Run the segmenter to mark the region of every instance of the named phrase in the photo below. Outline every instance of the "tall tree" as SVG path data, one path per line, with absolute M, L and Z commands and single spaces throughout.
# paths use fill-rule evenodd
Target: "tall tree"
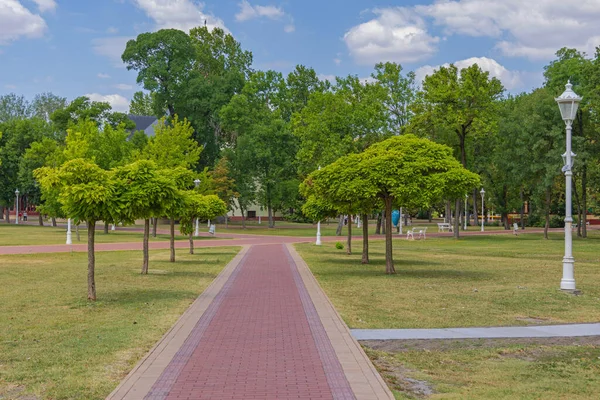
M 129 114 L 135 115 L 148 116 L 156 116 L 156 108 L 154 104 L 154 93 L 145 93 L 142 91 L 138 91 L 134 93 L 134 94 L 130 103 L 129 110 Z M 164 116 L 164 112 L 160 114 L 157 116 L 160 118 Z
M 375 71 L 371 76 L 385 89 L 387 95 L 384 101 L 384 103 L 388 111 L 388 130 L 396 134 L 402 134 L 409 123 L 412 115 L 411 109 L 416 95 L 415 73 L 411 71 L 404 76 L 402 73 L 403 69 L 400 64 L 389 62 L 376 64 Z
M 31 106 L 24 96 L 20 96 L 13 93 L 8 94 L 0 96 L 0 123 L 9 121 L 15 119 L 23 119 L 31 117 Z
M 49 92 L 44 92 L 46 93 L 37 94 L 31 104 L 31 111 L 33 115 L 46 121 L 50 122 L 52 114 L 58 110 L 65 108 L 67 105 L 67 98 L 61 97 Z

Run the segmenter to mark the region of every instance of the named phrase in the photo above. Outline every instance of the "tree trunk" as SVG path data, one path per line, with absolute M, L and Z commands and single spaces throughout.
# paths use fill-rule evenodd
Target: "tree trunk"
M 432 210 L 430 209 L 428 209 L 428 220 L 431 224 L 432 220 Z
M 376 232 L 375 233 L 376 235 L 380 235 L 381 234 L 382 220 L 382 213 L 378 213 L 377 218 Z
M 54 217 L 52 217 L 51 220 L 52 227 L 56 227 L 57 225 L 56 218 Z M 94 225 L 95 227 L 95 224 Z
M 344 224 L 344 215 L 340 215 L 338 223 L 338 226 L 336 230 L 336 236 L 340 236 L 342 235 L 342 231 Z
M 143 264 L 141 274 L 148 274 L 149 264 L 149 247 L 150 225 L 150 220 L 145 218 L 144 224 L 143 247 Z
M 194 254 L 194 244 L 193 233 L 190 233 L 189 236 L 189 243 L 190 247 L 189 250 L 189 254 Z
M 8 207 L 7 207 L 4 209 L 5 213 L 5 219 L 7 224 L 10 224 L 10 211 Z
M 545 218 L 544 237 L 545 239 L 549 239 L 548 235 L 548 231 L 550 223 L 550 216 L 551 196 L 551 189 L 547 189 L 546 191 L 545 212 Z
M 95 273 L 95 250 L 94 246 L 95 236 L 95 221 L 88 221 L 88 286 L 88 300 L 96 301 Z
M 158 217 L 154 217 L 152 222 L 153 224 L 153 229 L 152 234 L 153 238 L 156 238 L 157 234 L 158 221 Z
M 109 232 L 109 226 L 107 222 L 105 220 L 104 222 L 104 226 L 103 228 L 104 234 L 108 234 Z
M 478 208 L 478 197 L 479 195 L 476 188 L 473 191 L 473 200 L 474 220 L 474 225 L 477 226 L 481 223 L 479 223 Z
M 455 239 L 459 239 L 460 237 L 460 218 L 459 218 L 461 211 L 461 203 L 462 203 L 460 198 L 455 199 L 455 215 L 453 229 L 453 235 Z
M 525 203 L 524 200 L 524 190 L 522 187 L 520 193 L 521 206 L 520 219 L 521 229 L 525 229 L 524 216 Z
M 242 228 L 245 229 L 246 229 L 246 223 L 245 212 L 242 208 L 241 212 L 242 222 Z
M 0 220 L 4 220 L 4 212 L 5 208 L 2 206 L 0 206 Z
M 350 220 L 348 220 L 347 227 L 347 255 L 351 255 L 352 253 L 351 249 L 352 237 L 352 221 Z
M 360 217 L 362 217 L 362 221 L 363 227 L 362 225 L 363 233 L 363 241 L 362 260 L 362 264 L 368 264 L 369 262 L 369 251 L 368 234 L 369 236 L 368 215 L 364 214 Z
M 269 203 L 268 208 L 268 227 L 270 228 L 274 228 L 273 212 L 272 207 Z
M 391 216 L 392 212 L 392 198 L 388 196 L 385 200 L 385 218 L 386 236 L 385 240 L 386 246 L 386 274 L 395 274 L 396 272 L 394 267 L 392 249 L 392 220 Z
M 81 241 L 79 229 L 79 224 L 77 224 L 76 226 L 75 224 L 76 238 L 79 243 Z
M 39 212 L 38 217 L 39 226 L 44 226 L 44 224 L 43 217 L 41 213 L 40 214 Z
M 384 210 L 384 215 L 382 217 L 382 229 L 381 227 L 382 232 L 380 232 L 384 235 L 386 235 L 387 230 L 387 226 L 386 222 L 388 218 L 387 217 L 385 214 L 385 212 Z
M 587 238 L 587 166 L 588 165 L 584 164 L 582 170 L 582 220 L 583 218 L 582 227 L 582 234 L 583 238 Z
M 171 218 L 170 221 L 170 262 L 175 262 L 175 223 L 174 218 Z

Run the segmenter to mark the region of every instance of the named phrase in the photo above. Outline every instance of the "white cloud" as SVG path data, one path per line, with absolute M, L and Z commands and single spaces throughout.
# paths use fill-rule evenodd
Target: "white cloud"
M 489 72 L 490 76 L 497 78 L 502 82 L 506 89 L 511 90 L 523 86 L 522 73 L 509 70 L 494 60 L 486 57 L 475 57 L 457 61 L 453 64 L 460 70 L 476 64 L 484 71 Z M 440 66 L 434 66 L 426 65 L 419 68 L 415 71 L 417 82 L 422 82 L 426 76 L 430 75 L 440 68 Z M 442 65 L 448 67 L 448 63 Z
M 333 60 L 336 65 L 341 65 L 342 61 L 340 58 L 334 58 L 334 60 Z
M 239 3 L 240 11 L 235 15 L 236 21 L 246 21 L 252 19 L 263 17 L 276 20 L 282 18 L 285 14 L 283 10 L 279 7 L 271 6 L 262 6 L 258 5 L 252 6 L 247 0 L 243 0 Z
M 158 29 L 169 28 L 173 28 L 182 30 L 186 32 L 195 27 L 206 25 L 211 30 L 216 27 L 221 28 L 228 32 L 222 20 L 212 15 L 203 12 L 203 4 L 190 0 L 134 0 L 135 4 L 146 13 L 148 17 L 155 21 Z
M 117 84 L 113 86 L 120 90 L 124 91 L 128 91 L 133 89 L 133 86 L 128 84 Z
M 54 11 L 56 9 L 57 5 L 56 1 L 54 0 L 33 0 L 37 5 L 40 12 Z
M 98 78 L 103 79 L 109 79 L 110 77 L 110 75 L 103 73 L 98 73 L 97 76 Z
M 119 29 L 115 27 L 110 26 L 112 27 L 107 28 L 107 33 L 111 34 L 115 34 L 119 32 Z
M 295 32 L 295 26 L 292 22 L 292 24 L 289 24 L 284 27 L 284 32 L 288 33 L 292 33 Z
M 600 45 L 600 38 L 597 22 L 600 18 L 600 0 L 584 0 L 569 2 L 562 0 L 537 0 L 533 1 L 513 0 L 438 0 L 431 5 L 417 6 L 414 8 L 420 15 L 432 17 L 436 24 L 443 26 L 448 34 L 456 34 L 493 37 L 498 39 L 497 47 L 504 55 L 534 59 L 551 59 L 557 50 L 562 47 L 573 47 L 593 54 L 595 46 Z
M 320 74 L 317 76 L 319 80 L 324 81 L 328 81 L 331 83 L 335 83 L 336 81 L 336 77 L 335 75 L 327 74 Z
M 409 8 L 398 7 L 394 8 L 376 9 L 371 10 L 377 17 L 352 28 L 343 36 L 350 53 L 358 64 L 367 65 L 372 65 L 377 62 L 386 61 L 391 61 L 403 63 L 409 63 L 418 61 L 428 58 L 436 52 L 439 38 L 432 36 L 427 32 L 424 20 Z
M 114 111 L 125 112 L 129 111 L 129 101 L 124 97 L 120 95 L 116 94 L 103 95 L 96 93 L 92 93 L 90 94 L 85 94 L 86 97 L 90 98 L 90 100 L 100 102 L 108 102 L 111 106 Z
M 20 38 L 20 37 L 37 38 L 42 37 L 47 28 L 45 20 L 39 15 L 33 13 L 22 5 L 20 1 L 14 0 L 0 0 L 0 45 L 7 44 Z
M 101 38 L 92 40 L 92 47 L 94 52 L 99 55 L 109 58 L 115 67 L 124 67 L 121 57 L 125 49 L 128 40 L 134 39 L 134 37 L 119 36 L 117 37 Z
M 17 86 L 12 84 L 6 84 L 5 87 L 6 89 L 11 90 L 16 90 L 17 88 Z

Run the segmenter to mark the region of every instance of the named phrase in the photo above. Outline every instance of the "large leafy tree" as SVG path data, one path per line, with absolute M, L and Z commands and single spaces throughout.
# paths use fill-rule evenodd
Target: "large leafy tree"
M 194 224 L 197 219 L 202 219 L 211 220 L 218 216 L 227 212 L 227 207 L 225 202 L 215 195 L 202 195 L 194 191 L 186 191 L 183 197 L 184 207 L 180 219 L 180 232 L 185 235 L 188 235 L 190 248 L 190 254 L 194 254 L 194 243 L 193 238 Z
M 157 115 L 156 110 L 154 98 L 155 95 L 152 93 L 145 93 L 142 91 L 138 91 L 134 93 L 134 94 L 130 102 L 129 110 L 129 114 L 135 115 L 148 116 L 152 116 Z M 164 117 L 164 112 L 159 114 L 158 113 L 158 117 Z
M 31 117 L 31 107 L 30 103 L 26 100 L 24 96 L 20 96 L 13 93 L 8 94 L 0 96 L 0 123 L 5 122 L 16 119 L 23 119 Z
M 102 126 L 109 125 L 115 128 L 122 124 L 125 129 L 131 129 L 135 128 L 135 124 L 124 113 L 111 111 L 113 110 L 109 103 L 103 102 L 91 101 L 87 96 L 82 96 L 75 99 L 65 107 L 56 109 L 50 116 L 56 130 L 64 134 L 72 126 L 77 124 L 81 121 L 93 121 L 98 127 Z
M 415 73 L 411 71 L 404 76 L 402 73 L 403 69 L 400 64 L 389 62 L 376 64 L 375 71 L 371 76 L 385 89 L 387 95 L 383 102 L 388 111 L 387 122 L 388 120 L 388 130 L 396 134 L 400 134 L 404 132 L 405 128 L 409 123 L 412 116 L 411 110 L 416 94 Z
M 391 138 L 373 145 L 360 154 L 350 154 L 325 167 L 310 174 L 305 182 L 308 193 L 329 203 L 331 198 L 340 201 L 351 201 L 357 199 L 364 201 L 381 201 L 385 204 L 386 224 L 386 273 L 391 274 L 395 273 L 392 252 L 392 206 L 400 204 L 411 207 L 427 207 L 434 201 L 447 196 L 458 196 L 479 183 L 479 176 L 465 169 L 454 157 L 449 147 L 410 135 Z
M 188 83 L 195 57 L 195 49 L 190 38 L 185 32 L 174 29 L 162 29 L 156 32 L 138 34 L 136 39 L 128 40 L 122 59 L 128 70 L 134 70 L 138 73 L 137 83 L 143 85 L 144 89 L 154 93 L 155 115 L 161 115 L 161 110 L 167 109 L 171 117 L 177 115 L 176 104 L 179 97 Z
M 497 78 L 490 78 L 489 72 L 484 71 L 476 64 L 460 70 L 452 64 L 447 67 L 442 66 L 435 72 L 424 79 L 422 89 L 418 94 L 412 110 L 414 114 L 412 130 L 428 138 L 457 148 L 458 158 L 465 169 L 469 166 L 467 157 L 469 148 L 468 139 L 486 135 L 496 130 L 498 120 L 497 103 L 504 91 L 502 84 Z M 459 221 L 456 217 L 454 233 L 457 238 L 459 234 Z M 472 188 L 474 205 L 478 204 L 476 188 Z M 459 214 L 461 202 L 457 197 L 456 202 L 456 214 Z M 471 165 L 477 171 L 477 166 Z

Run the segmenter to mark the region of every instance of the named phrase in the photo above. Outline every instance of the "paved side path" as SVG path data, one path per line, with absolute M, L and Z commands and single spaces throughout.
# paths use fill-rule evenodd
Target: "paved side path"
M 600 336 L 600 323 L 585 324 L 551 325 L 543 326 L 501 327 L 471 328 L 422 329 L 351 329 L 353 336 L 358 340 L 391 340 L 436 339 L 468 339 L 491 338 L 534 338 L 567 337 Z
M 345 327 L 331 326 L 334 317 L 318 295 L 320 288 L 307 279 L 303 265 L 298 265 L 289 248 L 282 244 L 247 247 L 223 272 L 166 336 L 134 370 L 108 399 L 213 399 L 277 399 L 394 399 L 391 394 L 366 357 L 357 356 L 356 351 L 360 348 L 348 333 L 344 336 Z

